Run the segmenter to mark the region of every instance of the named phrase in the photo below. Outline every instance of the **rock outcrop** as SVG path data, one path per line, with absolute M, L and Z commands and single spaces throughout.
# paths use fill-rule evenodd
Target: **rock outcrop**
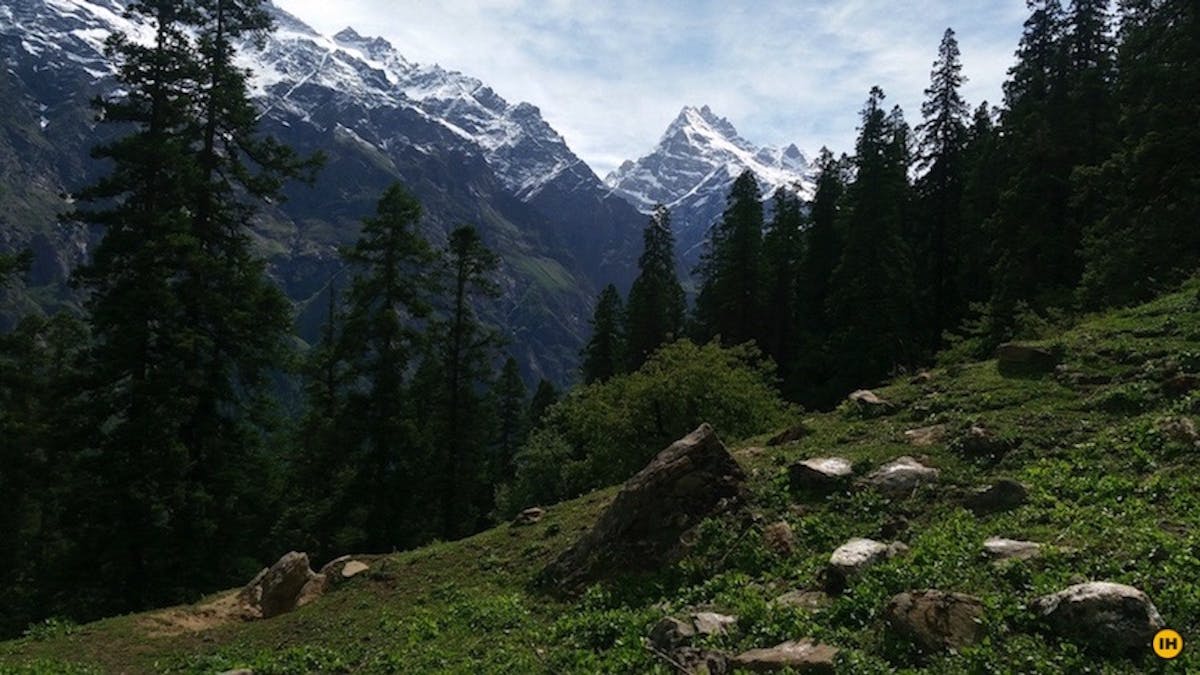
M 1090 582 L 1072 586 L 1056 593 L 1038 598 L 1030 605 L 1044 621 L 1047 628 L 1054 635 L 1083 644 L 1099 652 L 1116 653 L 1144 652 L 1156 632 L 1164 627 L 1164 623 L 1156 608 L 1145 593 L 1131 586 L 1109 582 Z
M 836 647 L 816 642 L 810 639 L 785 642 L 770 648 L 750 650 L 732 658 L 729 663 L 736 668 L 754 672 L 773 672 L 788 669 L 795 673 L 807 675 L 811 674 L 816 675 L 831 674 L 835 672 L 835 660 L 839 651 Z
M 912 641 L 928 652 L 961 648 L 978 642 L 984 634 L 982 622 L 983 604 L 979 598 L 961 593 L 952 593 L 935 590 L 922 590 L 897 594 L 890 601 L 885 611 L 885 616 L 889 627 L 896 633 Z
M 318 575 L 311 571 L 307 554 L 293 551 L 286 554 L 270 567 L 265 568 L 248 583 L 239 594 L 239 598 L 250 610 L 253 616 L 265 619 L 294 610 L 306 594 L 305 589 L 311 582 L 319 581 Z
M 915 447 L 930 447 L 943 443 L 947 437 L 948 433 L 947 425 L 941 424 L 929 426 L 918 428 L 906 431 L 904 435 L 907 442 Z
M 544 578 L 566 588 L 572 588 L 612 572 L 649 571 L 677 560 L 682 551 L 681 536 L 704 519 L 740 502 L 745 474 L 708 424 L 704 425 L 660 453 L 642 470 L 626 482 L 611 504 L 601 515 L 592 529 L 546 568 Z

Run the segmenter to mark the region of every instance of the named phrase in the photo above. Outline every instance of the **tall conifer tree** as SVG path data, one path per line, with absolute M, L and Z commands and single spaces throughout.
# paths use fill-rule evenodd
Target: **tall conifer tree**
M 627 360 L 625 348 L 625 313 L 619 293 L 614 285 L 610 284 L 600 293 L 591 323 L 592 335 L 583 351 L 582 375 L 584 383 L 602 382 L 625 371 Z
M 764 216 L 758 184 L 753 172 L 746 170 L 734 181 L 727 199 L 727 205 L 721 220 L 713 227 L 708 245 L 699 268 L 700 288 L 696 306 L 697 335 L 704 340 L 719 336 L 725 344 L 736 345 L 755 340 L 764 341 L 765 332 L 762 326 L 763 276 L 762 243 Z
M 626 352 L 630 370 L 637 370 L 660 346 L 682 336 L 686 299 L 676 271 L 674 235 L 671 228 L 669 211 L 660 204 L 655 210 L 643 234 L 644 247 L 638 262 L 639 273 L 630 290 L 626 314 Z

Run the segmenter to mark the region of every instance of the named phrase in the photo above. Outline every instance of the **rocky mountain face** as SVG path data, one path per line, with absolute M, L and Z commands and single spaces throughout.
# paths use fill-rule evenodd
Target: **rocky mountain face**
M 709 229 L 724 211 L 726 195 L 737 176 L 747 169 L 754 171 L 765 201 L 781 186 L 809 199 L 814 188 L 812 173 L 807 157 L 793 144 L 785 148 L 759 147 L 741 137 L 733 125 L 705 107 L 685 107 L 670 125 L 652 152 L 636 161 L 627 161 L 605 178 L 605 183 L 640 211 L 648 214 L 658 202 L 670 207 L 678 246 L 685 266 L 690 267 L 699 257 Z
M 399 179 L 423 201 L 428 238 L 440 245 L 450 229 L 464 222 L 476 224 L 503 260 L 500 300 L 479 309 L 506 333 L 527 374 L 566 383 L 573 376 L 594 296 L 605 283 L 630 283 L 644 217 L 604 185 L 530 103 L 511 104 L 477 79 L 438 67 L 409 62 L 387 40 L 362 36 L 351 28 L 327 37 L 276 7 L 277 30 L 260 50 L 244 47 L 240 64 L 252 73 L 252 94 L 263 110 L 262 129 L 303 152 L 323 151 L 328 161 L 314 186 L 291 185 L 286 202 L 265 212 L 255 231 L 273 274 L 296 305 L 300 335 L 310 339 L 324 317 L 323 291 L 341 267 L 336 250 L 356 237 L 360 221 L 388 184 Z M 0 251 L 31 247 L 37 254 L 29 289 L 14 299 L 19 307 L 8 315 L 73 300 L 63 283 L 99 235 L 58 221 L 57 214 L 69 210 L 69 196 L 105 170 L 88 159 L 88 149 L 111 130 L 95 124 L 88 100 L 113 89 L 112 71 L 103 54 L 104 39 L 116 30 L 139 36 L 145 30 L 122 16 L 126 0 L 0 0 L 0 203 Z

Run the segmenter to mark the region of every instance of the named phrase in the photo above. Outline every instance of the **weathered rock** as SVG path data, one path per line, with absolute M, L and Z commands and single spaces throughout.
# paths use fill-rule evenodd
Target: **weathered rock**
M 1011 439 L 1001 437 L 997 432 L 983 425 L 972 424 L 962 435 L 955 439 L 953 446 L 954 450 L 969 457 L 980 458 L 984 457 L 997 458 L 1011 450 L 1015 444 Z
M 1145 651 L 1155 633 L 1164 627 L 1164 623 L 1156 608 L 1144 592 L 1126 585 L 1109 582 L 1089 582 L 1072 586 L 1056 593 L 1036 599 L 1031 606 L 1041 617 L 1050 631 L 1057 636 L 1086 645 L 1098 651 L 1110 653 L 1139 653 Z
M 933 379 L 933 375 L 927 371 L 922 371 L 910 379 L 910 383 L 918 385 L 929 383 Z
M 525 509 L 518 514 L 512 522 L 512 526 L 528 526 L 540 522 L 545 515 L 545 510 L 539 507 L 531 507 Z
M 1011 510 L 1025 503 L 1028 497 L 1028 489 L 1023 483 L 1010 479 L 1000 479 L 990 486 L 975 491 L 965 499 L 965 505 L 977 515 L 984 515 Z
M 907 552 L 908 547 L 898 541 L 888 544 L 866 538 L 855 538 L 845 543 L 832 553 L 826 571 L 826 585 L 829 592 L 835 594 L 841 593 L 853 578 L 872 565 Z
M 984 631 L 981 622 L 983 615 L 983 605 L 980 599 L 970 595 L 932 590 L 899 593 L 890 600 L 885 612 L 886 619 L 890 628 L 898 634 L 909 639 L 927 651 L 940 651 L 960 648 L 976 643 L 982 638 Z
M 686 672 L 693 675 L 723 675 L 729 672 L 729 657 L 725 654 L 717 651 L 692 647 L 682 647 L 669 654 L 673 666 L 680 667 Z
M 1001 373 L 1006 374 L 1033 374 L 1053 372 L 1058 364 L 1058 358 L 1052 351 L 1039 347 L 1014 343 L 1007 343 L 999 346 L 995 353 Z
M 851 403 L 863 414 L 869 416 L 882 415 L 893 411 L 895 407 L 892 403 L 881 398 L 871 390 L 859 390 L 849 394 L 848 401 Z
M 351 560 L 342 567 L 341 576 L 344 579 L 350 579 L 357 575 L 370 569 L 370 566 L 363 562 L 355 560 Z
M 1185 446 L 1200 447 L 1200 433 L 1192 419 L 1187 417 L 1170 417 L 1160 421 L 1158 425 L 1159 432 L 1170 442 Z
M 777 434 L 767 441 L 767 446 L 778 446 L 796 442 L 811 434 L 811 430 L 803 424 L 799 424 Z
M 824 608 L 830 605 L 833 600 L 828 594 L 822 591 L 802 590 L 793 590 L 775 598 L 771 603 L 783 607 L 790 607 L 808 610 L 815 610 Z
M 1165 380 L 1162 384 L 1162 390 L 1164 394 L 1173 397 L 1182 397 L 1200 388 L 1200 375 L 1194 374 L 1180 374 Z
M 732 658 L 730 662 L 732 666 L 754 672 L 772 672 L 790 669 L 794 672 L 804 674 L 834 674 L 835 660 L 839 650 L 835 647 L 819 643 L 807 638 L 797 641 L 788 641 L 770 648 L 750 650 Z
M 1043 545 L 1036 542 L 1017 540 L 995 537 L 991 537 L 984 542 L 983 549 L 986 556 L 993 560 L 998 562 L 1010 560 L 1026 560 L 1034 558 L 1042 553 Z
M 722 635 L 733 629 L 738 621 L 737 617 L 711 612 L 696 612 L 682 619 L 665 617 L 654 626 L 649 637 L 650 643 L 661 651 L 669 653 L 699 637 Z
M 935 482 L 940 474 L 938 469 L 925 466 L 915 459 L 908 456 L 903 456 L 884 465 L 866 477 L 865 484 L 889 496 L 903 496 L 911 493 L 918 487 L 924 484 Z
M 544 570 L 546 578 L 567 587 L 574 587 L 615 571 L 627 572 L 654 570 L 677 559 L 682 552 L 681 537 L 704 519 L 740 502 L 745 474 L 708 424 L 704 425 L 663 451 L 626 483 L 592 528 Z
M 836 491 L 847 486 L 853 474 L 853 469 L 851 464 L 847 459 L 836 457 L 828 458 L 815 458 L 803 460 L 794 464 L 789 467 L 790 486 L 794 491 L 803 492 L 810 492 L 822 494 Z
M 940 444 L 944 442 L 947 436 L 947 427 L 943 424 L 939 424 L 906 431 L 904 435 L 907 442 L 916 447 L 928 447 Z
M 763 531 L 763 541 L 766 548 L 783 557 L 791 556 L 795 552 L 796 540 L 795 534 L 789 523 L 785 521 L 780 521 L 767 526 Z
M 269 618 L 291 611 L 297 607 L 306 586 L 318 576 L 310 568 L 307 554 L 292 551 L 286 554 L 270 567 L 264 569 L 242 589 L 239 597 L 251 610 L 254 615 L 263 618 Z

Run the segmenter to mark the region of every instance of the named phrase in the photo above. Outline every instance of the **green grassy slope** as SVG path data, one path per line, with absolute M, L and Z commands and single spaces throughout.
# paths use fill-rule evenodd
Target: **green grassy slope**
M 729 444 L 750 476 L 751 510 L 762 524 L 787 519 L 798 537 L 797 552 L 786 557 L 767 551 L 758 526 L 737 518 L 708 521 L 687 560 L 652 578 L 624 579 L 571 601 L 547 596 L 532 583 L 539 570 L 578 536 L 615 493 L 614 488 L 550 507 L 545 520 L 531 527 L 502 526 L 469 539 L 389 556 L 366 573 L 307 607 L 267 622 L 219 624 L 201 631 L 164 633 L 151 614 L 115 618 L 80 627 L 43 625 L 25 639 L 0 645 L 0 672 L 213 672 L 248 666 L 256 673 L 365 672 L 673 672 L 641 644 L 654 622 L 667 614 L 703 605 L 741 617 L 736 631 L 711 643 L 732 652 L 810 636 L 842 648 L 839 670 L 846 673 L 1200 672 L 1200 657 L 1194 647 L 1169 664 L 1148 653 L 1135 659 L 1109 659 L 1041 633 L 1025 603 L 1083 580 L 1114 580 L 1146 590 L 1168 623 L 1188 640 L 1200 640 L 1200 473 L 1194 469 L 1200 450 L 1162 431 L 1164 418 L 1200 415 L 1200 393 L 1168 395 L 1161 384 L 1177 373 L 1200 373 L 1200 282 L 1181 291 L 1137 308 L 1099 315 L 1045 344 L 1063 349 L 1066 374 L 1023 377 L 1003 376 L 994 361 L 935 370 L 925 383 L 903 379 L 875 391 L 898 406 L 890 415 L 866 419 L 851 408 L 807 416 L 812 435 L 782 448 L 760 448 L 765 437 Z M 920 587 L 972 593 L 985 600 L 987 638 L 960 653 L 926 656 L 882 630 L 882 611 L 891 594 Z M 871 492 L 845 493 L 801 504 L 788 492 L 786 466 L 800 458 L 834 455 L 850 458 L 861 472 L 906 453 L 942 469 L 940 483 L 892 502 Z M 787 590 L 816 588 L 831 550 L 858 536 L 905 541 L 912 552 L 870 569 L 841 597 L 822 610 L 775 607 L 769 601 Z M 1028 504 L 1007 513 L 978 517 L 957 505 L 962 493 L 1001 477 L 1016 478 L 1031 487 Z M 1037 559 L 997 566 L 981 556 L 981 544 L 989 535 L 1034 540 L 1062 547 Z M 1000 459 L 970 459 L 957 450 L 953 432 L 975 422 L 995 430 L 1014 447 Z M 903 431 L 932 424 L 949 424 L 951 441 L 922 449 L 907 444 Z

